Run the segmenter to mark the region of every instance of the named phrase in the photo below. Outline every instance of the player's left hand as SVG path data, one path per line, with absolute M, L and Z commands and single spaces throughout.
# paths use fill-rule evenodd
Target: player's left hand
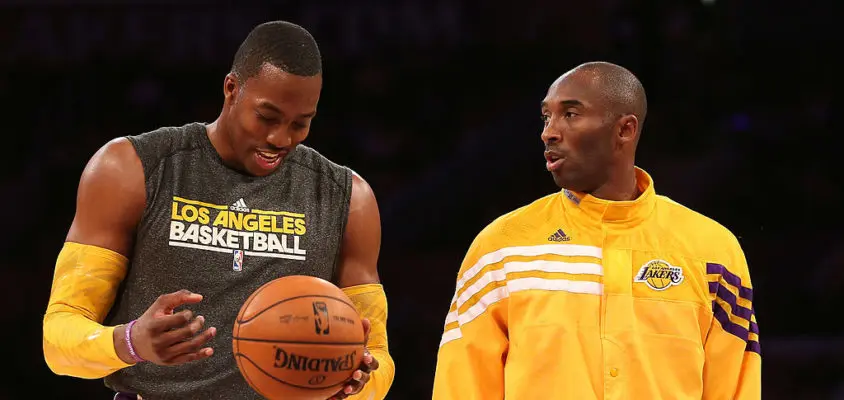
M 328 400 L 335 400 L 344 399 L 360 392 L 369 380 L 371 372 L 377 370 L 379 366 L 378 361 L 365 349 L 359 369 L 354 372 L 350 381 L 344 386 L 342 390 Z M 361 320 L 364 330 L 366 344 L 368 341 L 371 325 L 368 319 L 364 318 Z

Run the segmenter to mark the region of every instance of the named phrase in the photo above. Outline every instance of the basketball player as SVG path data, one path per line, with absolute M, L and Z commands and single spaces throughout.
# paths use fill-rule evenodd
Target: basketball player
M 737 239 L 725 227 L 655 192 L 652 177 L 633 163 L 647 108 L 644 87 L 630 71 L 608 62 L 590 62 L 568 71 L 551 85 L 541 105 L 546 167 L 561 190 L 499 217 L 481 231 L 469 248 L 457 277 L 456 291 L 446 321 L 439 350 L 433 394 L 433 400 L 544 399 L 760 399 L 760 348 L 748 266 Z
M 256 26 L 237 50 L 231 71 L 223 80 L 224 103 L 218 118 L 212 123 L 191 123 L 113 140 L 102 147 L 87 164 L 79 184 L 76 213 L 57 261 L 49 304 L 43 322 L 43 346 L 46 362 L 55 374 L 91 379 L 105 377 L 105 384 L 123 398 L 259 399 L 240 374 L 232 355 L 232 328 L 238 311 L 249 295 L 262 284 L 285 275 L 310 275 L 334 282 L 351 298 L 366 321 L 368 352 L 352 379 L 336 397 L 383 399 L 391 384 L 395 368 L 388 352 L 386 332 L 387 305 L 376 267 L 380 246 L 380 214 L 371 187 L 359 176 L 301 144 L 308 135 L 322 87 L 320 51 L 310 33 L 295 24 L 277 21 Z

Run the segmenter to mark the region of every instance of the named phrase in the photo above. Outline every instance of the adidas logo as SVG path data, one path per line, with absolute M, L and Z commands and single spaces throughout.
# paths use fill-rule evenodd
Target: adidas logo
M 572 239 L 568 236 L 566 234 L 562 229 L 557 229 L 553 234 L 548 237 L 548 240 L 554 242 L 562 242 L 571 240 Z
M 230 206 L 230 209 L 236 211 L 247 212 L 251 211 L 249 209 L 242 198 L 239 199 L 239 200 L 234 203 Z

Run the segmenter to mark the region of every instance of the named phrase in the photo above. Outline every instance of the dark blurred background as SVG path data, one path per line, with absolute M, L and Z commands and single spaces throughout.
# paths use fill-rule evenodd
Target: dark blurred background
M 381 205 L 384 237 L 380 270 L 390 301 L 389 338 L 398 371 L 389 399 L 430 399 L 436 352 L 459 264 L 474 235 L 495 217 L 557 189 L 544 169 L 538 105 L 553 79 L 583 61 L 606 60 L 624 65 L 642 78 L 651 102 L 637 163 L 653 175 L 658 191 L 721 222 L 738 236 L 751 266 L 763 353 L 764 399 L 844 399 L 844 330 L 839 306 L 844 298 L 844 236 L 841 232 L 844 171 L 836 161 L 841 151 L 832 135 L 842 128 L 831 112 L 837 68 L 831 61 L 842 47 L 838 14 L 809 2 L 777 4 L 759 0 L 543 1 L 495 2 L 444 0 L 277 1 L 273 6 L 241 0 L 238 7 L 182 2 L 180 6 L 137 2 L 21 1 L 0 0 L 0 83 L 5 151 L 0 200 L 5 213 L 3 276 L 0 287 L 7 313 L 2 352 L 15 360 L 0 387 L 0 398 L 110 399 L 101 381 L 54 376 L 44 363 L 41 348 L 41 320 L 48 299 L 54 263 L 74 213 L 76 184 L 87 160 L 108 139 L 166 126 L 215 119 L 222 104 L 222 81 L 236 49 L 252 27 L 267 20 L 284 19 L 303 25 L 318 39 L 324 58 L 325 81 L 319 113 L 306 143 L 362 174 L 372 184 Z

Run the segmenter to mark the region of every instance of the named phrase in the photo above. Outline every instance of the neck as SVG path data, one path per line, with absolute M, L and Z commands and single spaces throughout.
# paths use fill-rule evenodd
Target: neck
M 233 150 L 229 144 L 225 132 L 226 128 L 221 114 L 214 122 L 207 125 L 207 134 L 212 145 L 222 160 L 227 164 L 233 157 Z
M 622 168 L 617 169 L 610 173 L 609 179 L 597 189 L 588 194 L 594 197 L 606 200 L 615 201 L 626 201 L 635 200 L 641 194 L 638 187 L 635 169 L 633 163 L 629 163 Z

